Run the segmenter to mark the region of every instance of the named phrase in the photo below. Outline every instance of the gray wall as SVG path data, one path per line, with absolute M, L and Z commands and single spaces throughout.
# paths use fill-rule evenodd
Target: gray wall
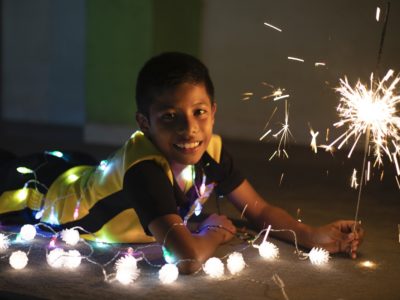
M 84 99 L 85 95 L 84 68 L 85 61 L 84 56 L 85 46 L 84 27 L 85 13 L 85 2 L 80 0 L 3 0 L 3 60 L 2 118 L 7 120 L 72 125 L 83 125 L 85 114 Z
M 288 102 L 290 106 L 289 123 L 297 144 L 310 144 L 309 124 L 322 135 L 337 120 L 336 109 L 339 98 L 334 90 L 340 78 L 346 75 L 353 84 L 359 78 L 367 80 L 371 71 L 375 71 L 380 37 L 383 22 L 375 22 L 375 12 L 378 5 L 384 9 L 387 2 L 379 0 L 310 0 L 306 1 L 286 0 L 204 0 L 203 29 L 201 36 L 201 57 L 210 68 L 216 88 L 218 106 L 216 131 L 226 137 L 255 140 L 262 135 L 265 123 L 276 106 L 277 111 L 269 126 L 276 133 L 284 119 L 284 100 L 276 102 L 261 100 L 261 96 L 271 93 L 271 89 L 260 84 L 264 81 L 287 90 L 290 95 Z M 2 119 L 85 126 L 85 0 L 3 0 L 3 69 L 2 110 Z M 400 1 L 392 1 L 391 11 L 382 58 L 381 77 L 389 67 L 400 72 L 400 42 L 398 38 L 400 25 Z M 241 101 L 241 94 L 248 91 L 254 92 L 254 97 L 248 101 Z M 305 63 L 289 61 L 286 56 L 304 57 Z M 265 26 L 264 21 L 282 28 L 282 33 Z M 314 67 L 316 61 L 326 61 L 326 67 Z M 101 141 L 108 142 L 104 139 L 107 128 L 102 128 Z M 132 128 L 116 128 L 123 133 L 130 132 Z M 113 124 L 103 124 L 113 129 Z M 112 144 L 120 141 L 110 140 Z M 270 138 L 265 141 L 275 141 Z
M 336 121 L 336 108 L 339 98 L 334 89 L 338 84 L 340 78 L 347 74 L 350 81 L 354 82 L 359 78 L 367 81 L 371 72 L 375 71 L 381 30 L 383 22 L 376 22 L 375 15 L 377 5 L 385 7 L 386 1 L 360 0 L 337 0 L 333 1 L 310 0 L 306 1 L 284 0 L 275 1 L 271 0 L 216 0 L 205 1 L 203 43 L 203 59 L 210 67 L 215 84 L 219 109 L 217 119 L 216 130 L 225 136 L 257 140 L 262 135 L 264 126 L 273 109 L 277 107 L 277 111 L 269 126 L 275 133 L 284 119 L 284 102 L 263 101 L 259 98 L 271 91 L 260 83 L 265 81 L 277 87 L 283 87 L 291 95 L 288 101 L 290 105 L 289 124 L 297 144 L 309 144 L 311 140 L 308 123 L 323 136 L 327 128 Z M 383 51 L 381 75 L 390 67 L 400 72 L 400 1 L 392 1 L 390 17 Z M 241 101 L 241 93 L 251 91 L 255 93 L 254 98 L 246 102 Z M 280 27 L 283 31 L 279 32 L 264 26 L 264 21 Z M 287 56 L 294 56 L 304 58 L 304 63 L 287 60 Z M 316 61 L 326 61 L 326 68 L 313 66 Z

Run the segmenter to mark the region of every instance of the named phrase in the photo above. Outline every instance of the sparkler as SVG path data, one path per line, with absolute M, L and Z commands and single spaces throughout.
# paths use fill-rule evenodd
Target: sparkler
M 337 90 L 341 95 L 340 103 L 337 109 L 341 120 L 333 125 L 338 128 L 347 125 L 348 129 L 328 146 L 331 147 L 338 144 L 338 150 L 353 136 L 355 140 L 349 152 L 348 157 L 350 158 L 354 150 L 362 135 L 366 136 L 367 147 L 371 144 L 373 147 L 373 154 L 375 158 L 374 166 L 383 164 L 383 155 L 386 154 L 390 161 L 397 164 L 397 157 L 400 152 L 400 137 L 399 133 L 400 127 L 400 117 L 397 113 L 396 107 L 400 100 L 400 96 L 394 93 L 396 86 L 400 80 L 400 76 L 395 77 L 387 88 L 386 85 L 395 72 L 390 69 L 381 81 L 375 81 L 372 73 L 370 77 L 370 88 L 358 81 L 354 89 L 351 87 L 346 77 L 340 80 L 341 85 Z M 394 152 L 390 152 L 393 145 Z M 399 169 L 397 174 L 400 175 Z
M 367 158 L 370 146 L 373 148 L 372 154 L 375 158 L 374 166 L 383 166 L 383 158 L 385 154 L 390 161 L 394 163 L 397 171 L 397 175 L 400 175 L 397 158 L 400 153 L 400 137 L 399 133 L 400 127 L 400 117 L 397 111 L 396 107 L 400 101 L 400 95 L 395 93 L 395 89 L 400 80 L 400 75 L 396 76 L 390 83 L 390 80 L 394 74 L 394 70 L 389 70 L 381 81 L 375 80 L 372 72 L 371 74 L 369 87 L 358 81 L 353 89 L 346 78 L 340 80 L 340 86 L 336 89 L 341 95 L 340 103 L 337 109 L 341 120 L 333 125 L 338 128 L 346 125 L 348 129 L 327 147 L 332 147 L 338 143 L 338 150 L 353 136 L 354 141 L 349 152 L 348 157 L 350 158 L 355 148 L 362 136 L 365 136 L 364 155 L 361 174 L 355 219 L 357 221 L 362 188 L 364 180 Z M 358 186 L 355 177 L 355 171 L 354 169 L 351 186 L 357 188 Z

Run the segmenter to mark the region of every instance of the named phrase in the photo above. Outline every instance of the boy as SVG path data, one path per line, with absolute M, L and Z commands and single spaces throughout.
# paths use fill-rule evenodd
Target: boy
M 353 259 L 363 234 L 361 227 L 354 232 L 354 221 L 338 221 L 319 228 L 314 228 L 293 219 L 287 212 L 264 201 L 247 180 L 235 169 L 231 158 L 222 145 L 220 137 L 212 134 L 216 107 L 214 100 L 214 88 L 207 69 L 201 62 L 192 56 L 180 53 L 164 53 L 149 60 L 139 73 L 136 90 L 137 111 L 136 119 L 141 131 L 136 133 L 110 158 L 98 166 L 76 166 L 55 177 L 45 196 L 41 221 L 65 228 L 80 226 L 93 233 L 97 239 L 112 242 L 147 242 L 156 241 L 164 246 L 174 256 L 176 261 L 183 260 L 178 265 L 180 273 L 192 273 L 199 269 L 202 263 L 211 256 L 219 245 L 231 240 L 237 229 L 226 216 L 213 214 L 202 223 L 196 233 L 192 233 L 184 226 L 193 213 L 198 214 L 213 189 L 219 194 L 225 195 L 239 211 L 243 211 L 246 218 L 260 229 L 269 224 L 276 229 L 282 228 L 295 230 L 300 245 L 309 248 L 316 246 L 322 247 L 331 252 L 351 252 Z M 275 234 L 280 238 L 292 241 L 292 236 L 284 232 Z M 38 204 L 30 204 L 27 198 L 27 206 L 34 210 L 39 210 Z M 32 191 L 40 201 L 45 195 L 37 195 Z

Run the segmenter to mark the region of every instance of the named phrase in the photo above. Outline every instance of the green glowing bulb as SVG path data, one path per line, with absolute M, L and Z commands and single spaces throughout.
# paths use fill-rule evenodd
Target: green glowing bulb
M 24 167 L 19 167 L 16 169 L 19 173 L 24 174 L 34 173 L 34 171 L 28 168 Z
M 163 256 L 166 262 L 169 263 L 173 263 L 175 262 L 175 258 L 173 254 L 168 250 L 167 249 L 166 247 L 162 246 Z

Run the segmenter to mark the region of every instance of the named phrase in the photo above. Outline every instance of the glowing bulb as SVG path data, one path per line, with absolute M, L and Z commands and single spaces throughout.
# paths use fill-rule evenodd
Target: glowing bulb
M 1 233 L 0 234 L 0 252 L 8 249 L 9 247 L 10 242 L 7 236 Z
M 258 247 L 259 252 L 260 256 L 266 259 L 273 260 L 277 259 L 279 256 L 279 250 L 276 245 L 270 242 L 264 242 L 260 245 L 254 247 Z
M 52 205 L 51 210 L 51 211 L 49 219 L 49 223 L 53 225 L 59 225 L 59 223 L 54 210 L 54 208 Z
M 177 266 L 174 264 L 165 264 L 159 271 L 159 277 L 160 281 L 164 284 L 169 284 L 177 280 L 179 273 Z
M 64 255 L 65 253 L 63 249 L 59 248 L 55 248 L 48 253 L 47 257 L 47 261 L 50 266 L 54 268 L 59 268 L 63 266 L 64 262 Z
M 42 210 L 38 211 L 35 215 L 35 219 L 39 220 L 43 216 L 44 210 L 43 208 Z
M 50 243 L 49 244 L 49 248 L 55 248 L 55 244 L 57 237 L 58 236 L 53 236 L 51 239 Z
M 65 254 L 64 258 L 64 262 L 63 264 L 66 268 L 73 269 L 77 268 L 81 263 L 81 255 L 79 251 L 77 250 L 70 250 Z
M 132 256 L 130 255 L 126 255 L 126 256 L 119 258 L 115 265 L 116 271 L 116 279 L 121 283 L 126 285 L 131 283 L 135 281 L 138 277 L 140 273 L 140 271 L 137 267 L 137 263 L 136 259 Z
M 75 174 L 71 174 L 66 178 L 68 179 L 66 179 L 68 183 L 72 183 L 78 180 L 80 178 Z
M 22 201 L 26 200 L 27 196 L 28 196 L 28 192 L 27 188 L 23 188 L 19 190 L 16 194 L 16 198 L 20 201 L 22 202 Z
M 102 160 L 99 165 L 99 168 L 103 171 L 105 171 L 106 170 L 108 165 L 108 161 L 106 160 Z
M 35 226 L 28 224 L 21 226 L 20 234 L 21 238 L 26 241 L 30 241 L 34 239 L 36 235 L 36 230 Z
M 175 262 L 175 258 L 173 254 L 169 251 L 168 250 L 165 246 L 162 246 L 162 250 L 164 259 L 167 263 L 171 264 Z
M 236 274 L 242 271 L 244 268 L 246 264 L 245 265 L 244 259 L 242 254 L 238 252 L 234 252 L 230 254 L 227 261 L 227 267 L 231 274 Z
M 195 215 L 198 216 L 201 214 L 203 207 L 201 203 L 200 202 L 196 202 L 196 204 L 194 212 Z
M 329 252 L 322 248 L 315 247 L 313 248 L 312 248 L 309 254 L 309 258 L 312 264 L 317 265 L 321 265 L 326 264 L 329 260 Z
M 45 153 L 56 157 L 61 158 L 64 156 L 62 152 L 55 150 L 57 151 L 45 151 Z
M 219 278 L 223 276 L 224 274 L 224 265 L 220 259 L 216 257 L 210 257 L 206 262 L 203 267 L 204 272 L 213 278 Z
M 80 234 L 79 234 L 78 230 L 72 229 L 66 229 L 61 232 L 61 237 L 62 239 L 66 244 L 74 246 L 75 245 L 79 242 L 80 238 Z
M 16 169 L 19 173 L 24 174 L 34 173 L 34 171 L 28 168 L 24 167 L 19 167 Z
M 9 259 L 9 262 L 11 266 L 15 269 L 19 270 L 25 268 L 28 262 L 28 258 L 26 253 L 22 251 L 16 251 L 12 253 Z
M 194 166 L 190 165 L 186 167 L 185 167 L 181 173 L 181 177 L 187 182 L 190 182 L 192 180 L 193 174 L 193 167 Z

